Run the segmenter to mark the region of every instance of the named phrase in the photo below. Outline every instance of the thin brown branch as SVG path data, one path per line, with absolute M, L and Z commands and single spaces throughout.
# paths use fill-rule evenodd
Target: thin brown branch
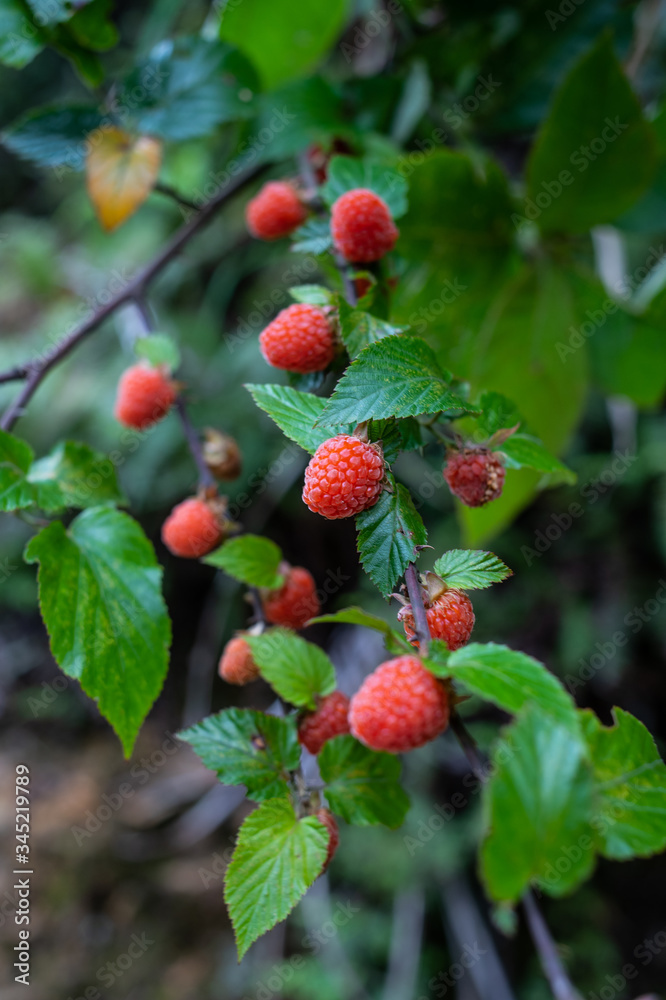
M 216 485 L 216 480 L 205 462 L 200 438 L 198 433 L 191 421 L 184 401 L 180 395 L 176 400 L 175 407 L 181 422 L 187 443 L 198 470 L 200 487 L 205 489 Z
M 423 656 L 427 656 L 431 636 L 426 613 L 421 586 L 419 582 L 417 570 L 414 563 L 410 563 L 405 572 L 405 581 L 414 619 L 416 637 L 419 643 L 419 651 Z
M 521 899 L 532 939 L 538 952 L 544 974 L 548 981 L 555 1000 L 581 1000 L 581 996 L 572 983 L 562 963 L 556 944 L 540 911 L 532 892 L 528 890 Z
M 200 212 L 179 230 L 163 250 L 134 278 L 107 303 L 96 310 L 93 315 L 63 338 L 53 349 L 36 360 L 24 364 L 22 377 L 26 379 L 25 384 L 3 415 L 0 426 L 4 430 L 10 430 L 21 415 L 46 374 L 66 357 L 86 337 L 95 330 L 121 306 L 141 298 L 148 286 L 172 260 L 176 258 L 193 237 L 206 225 L 229 198 L 257 175 L 263 168 L 256 164 L 242 172 L 201 208 Z M 7 373 L 0 373 L 0 381 L 6 380 Z M 9 372 L 16 378 L 16 368 Z
M 154 185 L 153 191 L 166 197 L 183 207 L 191 211 L 200 212 L 201 206 L 190 200 L 171 186 L 164 183 L 159 182 Z

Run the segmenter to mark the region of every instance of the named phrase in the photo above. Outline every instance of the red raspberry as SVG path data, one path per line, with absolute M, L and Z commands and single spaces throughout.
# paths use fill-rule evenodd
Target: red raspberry
M 281 311 L 278 315 L 261 333 L 259 339 L 260 347 L 265 360 L 274 367 L 302 374 L 323 370 L 332 362 L 336 353 L 336 343 L 334 330 L 325 313 L 320 309 L 307 304 L 294 304 Z
M 432 740 L 447 727 L 449 719 L 448 695 L 444 685 L 427 670 L 416 656 L 405 655 L 383 663 L 367 678 L 351 701 L 349 718 L 352 735 L 372 749 L 394 753 L 399 753 L 419 747 Z
M 144 430 L 160 420 L 165 416 L 175 401 L 177 394 L 176 386 L 164 369 L 140 363 L 126 370 L 121 377 L 119 382 L 114 413 L 117 420 L 128 427 L 140 430 Z
M 330 520 L 352 516 L 374 505 L 377 501 L 381 492 L 384 473 L 384 462 L 380 445 L 366 443 L 348 434 L 339 434 L 320 445 L 306 468 L 302 498 L 312 512 L 319 513 Z
M 443 474 L 452 493 L 456 496 L 468 507 L 478 507 L 496 499 L 501 495 L 505 477 L 505 470 L 499 457 L 494 453 L 485 448 L 467 448 L 459 452 L 449 452 Z
M 259 670 L 253 658 L 251 650 L 244 638 L 237 636 L 229 641 L 223 651 L 218 668 L 219 676 L 230 684 L 243 685 L 255 680 L 260 676 Z
M 198 558 L 213 550 L 224 540 L 224 524 L 214 504 L 195 497 L 187 499 L 175 507 L 162 526 L 162 541 L 172 554 L 186 558 Z
M 332 205 L 331 230 L 335 247 L 349 262 L 370 262 L 380 259 L 393 248 L 399 234 L 386 203 L 371 190 L 360 188 L 345 193 Z
M 286 581 L 280 589 L 265 593 L 262 597 L 264 615 L 271 624 L 292 628 L 298 630 L 304 627 L 309 620 L 319 614 L 320 606 L 313 577 L 307 570 L 301 567 L 289 567 L 286 571 Z
M 322 869 L 320 874 L 323 874 L 327 869 L 336 851 L 339 844 L 339 832 L 336 820 L 331 812 L 325 808 L 321 808 L 316 814 L 316 818 L 326 827 L 329 833 L 328 852 Z
M 426 613 L 428 624 L 432 638 L 443 640 L 451 651 L 458 649 L 468 641 L 475 623 L 475 617 L 471 601 L 465 593 L 456 589 L 447 589 L 429 605 L 426 601 Z M 413 645 L 418 646 L 418 641 L 415 640 L 415 624 L 411 605 L 406 605 L 398 615 L 403 624 L 407 638 Z
M 299 725 L 298 734 L 298 739 L 313 755 L 317 755 L 328 740 L 338 735 L 349 733 L 348 715 L 350 702 L 348 697 L 339 691 L 335 691 L 322 699 L 315 712 L 305 716 Z
M 307 211 L 290 182 L 274 181 L 265 184 L 259 192 L 246 206 L 246 220 L 249 231 L 254 237 L 265 240 L 273 240 L 287 236 L 304 222 L 307 216 Z

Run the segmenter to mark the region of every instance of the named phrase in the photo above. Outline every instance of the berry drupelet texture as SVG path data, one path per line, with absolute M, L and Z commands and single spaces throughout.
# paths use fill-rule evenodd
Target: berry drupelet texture
M 336 338 L 334 329 L 327 316 L 322 309 L 306 304 L 294 304 L 281 311 L 278 315 L 260 334 L 259 341 L 261 351 L 266 361 L 276 368 L 302 374 L 324 370 L 334 359 L 336 352 Z
M 445 686 L 427 670 L 416 656 L 405 655 L 383 663 L 367 678 L 351 701 L 349 717 L 351 733 L 364 744 L 374 750 L 399 753 L 417 748 L 432 740 L 447 728 L 449 717 L 448 695 Z
M 324 442 L 316 451 L 306 469 L 303 493 L 303 499 L 311 511 L 318 513 L 329 519 L 350 517 L 374 505 L 377 501 L 381 492 L 384 473 L 384 461 L 380 446 L 364 442 L 348 434 L 340 434 Z

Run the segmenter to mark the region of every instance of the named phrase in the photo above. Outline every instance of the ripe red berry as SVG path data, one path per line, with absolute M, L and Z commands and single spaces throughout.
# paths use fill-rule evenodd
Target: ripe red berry
M 124 372 L 119 381 L 114 413 L 117 420 L 126 426 L 143 431 L 160 420 L 165 416 L 175 401 L 177 394 L 176 386 L 164 369 L 140 363 L 131 367 Z
M 298 630 L 304 627 L 309 620 L 319 614 L 320 604 L 313 577 L 307 570 L 301 567 L 289 567 L 285 572 L 286 580 L 280 589 L 262 594 L 262 602 L 265 618 L 272 624 Z
M 213 502 L 203 500 L 195 497 L 187 499 L 175 507 L 162 526 L 162 540 L 165 545 L 174 555 L 186 558 L 198 558 L 210 552 L 222 542 L 225 533 L 223 520 L 217 505 Z
M 367 678 L 351 701 L 349 718 L 352 735 L 372 749 L 394 753 L 399 753 L 419 747 L 432 740 L 447 727 L 449 719 L 448 695 L 445 686 L 427 670 L 416 656 L 405 655 L 383 663 Z
M 325 808 L 321 808 L 316 814 L 316 818 L 326 827 L 329 833 L 328 849 L 326 858 L 320 874 L 323 874 L 327 869 L 336 851 L 339 844 L 339 832 L 336 820 L 331 812 Z
M 485 448 L 466 448 L 460 452 L 449 451 L 443 474 L 452 493 L 460 499 L 467 507 L 479 507 L 497 498 L 501 495 L 505 477 L 505 469 L 499 457 L 494 453 Z
M 350 702 L 348 697 L 340 691 L 335 691 L 323 698 L 315 711 L 305 716 L 298 727 L 298 739 L 313 755 L 317 755 L 328 740 L 338 735 L 349 733 L 349 726 L 348 715 Z
M 259 339 L 260 347 L 265 360 L 273 366 L 285 370 L 303 374 L 324 370 L 334 359 L 336 352 L 336 341 L 334 329 L 326 315 L 321 309 L 307 304 L 293 304 L 280 312 L 276 318 L 261 332 Z
M 380 259 L 393 248 L 398 237 L 399 232 L 394 223 L 387 205 L 379 196 L 369 189 L 360 188 L 346 192 L 332 205 L 331 222 L 331 230 L 335 247 L 349 262 L 370 262 Z
M 375 505 L 381 492 L 384 473 L 384 464 L 381 446 L 364 442 L 348 434 L 340 434 L 324 442 L 316 451 L 306 469 L 302 498 L 312 512 L 318 513 L 329 519 L 349 517 Z
M 265 240 L 274 240 L 288 235 L 306 220 L 307 210 L 300 200 L 294 188 L 290 183 L 282 181 L 267 182 L 246 207 L 246 220 L 249 231 L 254 237 Z
M 426 615 L 431 637 L 445 642 L 449 650 L 453 651 L 464 645 L 468 640 L 475 624 L 475 617 L 471 601 L 465 593 L 456 589 L 446 589 L 430 603 L 425 599 Z M 407 638 L 413 645 L 418 646 L 415 636 L 415 624 L 411 605 L 406 605 L 398 615 L 403 624 Z
M 260 676 L 259 670 L 253 658 L 251 648 L 242 636 L 236 636 L 228 642 L 224 649 L 219 663 L 218 670 L 220 677 L 229 683 L 237 685 L 244 685 L 256 679 Z

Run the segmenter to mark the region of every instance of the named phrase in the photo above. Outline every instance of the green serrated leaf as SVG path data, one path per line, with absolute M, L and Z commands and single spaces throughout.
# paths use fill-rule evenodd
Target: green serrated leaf
M 431 348 L 421 338 L 396 335 L 386 337 L 364 349 L 347 369 L 325 407 L 318 422 L 327 426 L 343 423 L 359 423 L 367 420 L 446 412 L 456 416 L 478 412 L 477 408 L 458 397 L 448 387 L 451 377 L 441 369 Z
M 78 171 L 84 169 L 90 134 L 101 128 L 105 120 L 101 113 L 94 107 L 73 105 L 62 107 L 47 107 L 31 112 L 16 122 L 2 134 L 2 143 L 17 155 L 42 167 L 64 167 Z M 107 116 L 107 125 L 111 122 Z
M 537 706 L 542 716 L 547 716 L 574 733 L 578 731 L 579 725 L 574 703 L 559 681 L 537 660 L 523 653 L 495 643 L 472 643 L 451 653 L 443 664 L 434 664 L 429 661 L 425 665 L 438 676 L 451 677 L 463 683 L 470 691 L 494 703 L 506 711 L 516 714 L 529 706 Z
M 340 329 L 340 336 L 351 358 L 355 359 L 364 348 L 388 336 L 400 335 L 406 332 L 408 328 L 393 325 L 368 313 L 349 306 L 342 296 L 338 296 L 338 302 Z
M 298 819 L 290 802 L 280 799 L 266 801 L 247 817 L 240 829 L 233 857 L 225 875 L 225 897 L 236 938 L 239 961 L 258 937 L 286 918 L 298 901 L 321 872 L 326 858 L 329 834 L 325 826 L 313 816 Z
M 343 27 L 349 10 L 349 0 L 330 0 L 326 3 L 311 3 L 295 4 L 290 0 L 254 0 L 252 5 L 228 4 L 220 8 L 220 37 L 237 45 L 250 58 L 260 74 L 263 85 L 268 91 L 297 77 L 309 76 L 335 41 Z
M 605 32 L 574 65 L 556 93 L 550 110 L 533 145 L 527 167 L 528 195 L 525 211 L 530 202 L 536 206 L 529 213 L 542 230 L 582 233 L 596 225 L 609 223 L 628 210 L 652 179 L 656 164 L 656 143 L 650 127 L 643 117 L 639 102 L 615 54 L 611 32 Z
M 347 156 L 333 156 L 329 162 L 326 182 L 321 189 L 321 194 L 330 207 L 342 194 L 354 189 L 365 188 L 372 190 L 385 201 L 394 220 L 407 213 L 407 197 L 408 185 L 406 180 L 401 174 L 382 163 L 377 163 L 367 159 L 360 159 Z
M 448 551 L 435 562 L 434 572 L 444 580 L 449 587 L 460 589 L 484 589 L 513 575 L 513 571 L 492 553 L 480 550 L 453 549 Z
M 599 836 L 601 853 L 606 857 L 617 860 L 649 856 L 666 849 L 666 767 L 659 754 L 651 734 L 642 723 L 628 712 L 616 707 L 613 711 L 615 726 L 605 727 L 589 709 L 580 713 L 594 774 L 594 791 L 599 804 L 592 823 Z
M 216 550 L 204 558 L 204 562 L 222 569 L 231 576 L 250 586 L 278 589 L 284 582 L 284 577 L 277 571 L 282 558 L 282 552 L 274 542 L 262 536 L 247 534 L 229 540 Z
M 56 482 L 48 481 L 30 482 L 29 477 L 34 457 L 33 449 L 24 441 L 5 431 L 0 431 L 0 510 L 8 512 L 35 506 L 46 511 L 54 511 L 67 506 L 63 493 Z
M 394 829 L 401 825 L 409 808 L 409 799 L 400 784 L 401 764 L 399 758 L 392 754 L 376 752 L 367 748 L 350 735 L 341 735 L 327 741 L 318 757 L 321 776 L 326 784 L 325 795 L 331 810 L 342 817 L 346 822 L 361 826 L 382 824 Z
M 357 516 L 356 520 L 358 531 L 357 547 L 363 567 L 384 596 L 388 597 L 409 564 L 417 558 L 416 546 L 427 544 L 427 533 L 422 520 L 415 507 L 406 487 L 396 483 L 391 474 L 386 474 L 391 490 L 384 490 L 375 505 Z
M 246 384 L 245 388 L 250 392 L 258 406 L 269 415 L 286 436 L 294 441 L 311 454 L 326 440 L 337 432 L 329 427 L 321 428 L 313 426 L 321 415 L 326 401 L 309 393 L 299 391 L 293 388 L 279 385 Z M 338 432 L 350 430 L 349 424 L 339 426 Z
M 230 708 L 210 717 L 178 734 L 179 738 L 189 743 L 207 767 L 215 771 L 223 783 L 233 785 L 242 784 L 246 786 L 248 797 L 256 801 L 279 798 L 290 798 L 289 772 L 298 769 L 301 755 L 295 716 L 283 718 L 248 709 Z
M 180 367 L 180 350 L 174 339 L 167 335 L 154 333 L 149 336 L 137 339 L 134 346 L 137 356 L 145 359 L 154 367 L 166 366 L 172 373 Z
M 381 442 L 385 463 L 391 466 L 401 452 L 414 449 L 420 447 L 422 443 L 421 426 L 415 418 L 410 417 L 400 420 L 393 419 L 370 421 L 367 428 L 370 441 L 375 442 Z
M 66 531 L 61 522 L 53 522 L 30 541 L 24 554 L 27 563 L 39 562 L 38 582 L 41 612 L 49 634 L 52 653 L 61 669 L 70 677 L 77 679 L 119 736 L 126 754 L 130 753 L 143 720 L 161 690 L 168 665 L 170 623 L 161 592 L 162 572 L 152 547 L 139 526 L 130 516 L 109 507 L 90 508 L 76 517 Z
M 542 443 L 537 439 L 524 434 L 516 433 L 507 438 L 497 449 L 505 456 L 507 466 L 511 468 L 530 468 L 554 476 L 558 482 L 572 484 L 576 482 L 576 474 L 548 451 Z
M 332 304 L 335 294 L 323 286 L 311 284 L 312 285 L 301 285 L 290 288 L 289 293 L 295 301 L 316 306 L 326 306 Z
M 138 65 L 128 77 L 118 95 L 119 106 L 131 108 L 136 125 L 142 132 L 173 141 L 181 141 L 208 135 L 219 125 L 253 117 L 256 112 L 256 96 L 260 88 L 256 71 L 247 58 L 237 49 L 219 41 L 193 36 L 160 42 L 147 59 Z
M 482 393 L 476 403 L 481 411 L 477 425 L 480 431 L 490 437 L 499 430 L 524 425 L 524 419 L 514 402 L 499 392 L 489 391 Z
M 592 777 L 585 759 L 585 749 L 580 738 L 574 738 L 570 729 L 533 707 L 503 732 L 501 741 L 493 756 L 493 772 L 485 791 L 487 834 L 481 850 L 481 873 L 491 897 L 500 903 L 517 901 L 530 883 L 535 882 L 547 893 L 556 896 L 566 894 L 590 874 L 595 862 L 595 837 L 589 825 L 592 800 Z
M 0 0 L 0 63 L 16 69 L 21 69 L 33 60 L 42 50 L 46 42 L 45 32 L 35 24 L 28 5 L 22 0 Z
M 332 246 L 332 237 L 328 218 L 312 218 L 307 221 L 292 234 L 293 243 L 291 248 L 293 252 L 316 256 L 326 253 Z
M 407 641 L 404 636 L 393 630 L 387 622 L 377 616 L 369 614 L 359 607 L 350 607 L 331 614 L 322 615 L 312 619 L 310 623 L 328 623 L 351 624 L 373 629 L 383 634 L 386 647 L 389 651 L 397 653 L 413 653 L 413 648 Z
M 321 648 L 301 638 L 285 628 L 273 628 L 258 636 L 247 636 L 246 640 L 252 649 L 253 656 L 261 674 L 281 697 L 297 707 L 316 708 L 317 698 L 331 693 L 336 687 L 335 673 L 332 663 Z
M 82 509 L 107 503 L 124 505 L 127 501 L 118 484 L 115 467 L 108 457 L 79 442 L 60 442 L 49 455 L 33 463 L 28 474 L 28 481 L 41 492 L 49 488 L 57 490 L 60 496 L 59 506 Z

